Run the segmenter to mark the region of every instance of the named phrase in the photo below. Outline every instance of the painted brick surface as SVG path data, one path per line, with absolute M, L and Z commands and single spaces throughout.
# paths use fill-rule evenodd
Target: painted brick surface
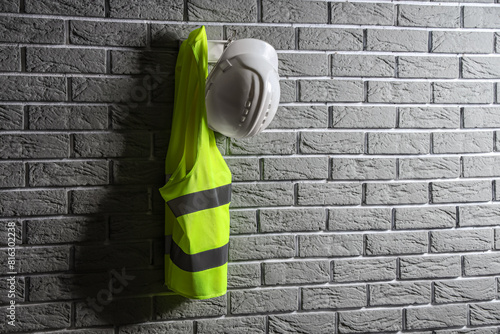
M 202 0 L 6 0 L 0 1 L 0 246 L 0 262 L 8 262 L 8 227 L 13 225 L 16 243 L 16 328 L 1 322 L 0 332 L 89 334 L 204 333 L 317 333 L 498 334 L 500 277 L 500 90 L 497 82 L 500 77 L 500 12 L 495 0 L 400 1 Z M 180 40 L 202 24 L 211 40 L 255 38 L 268 42 L 278 51 L 281 100 L 275 117 L 267 130 L 252 138 L 234 139 L 216 135 L 216 143 L 233 174 L 227 295 L 207 300 L 190 300 L 171 291 L 164 284 L 164 200 L 157 190 L 164 185 L 165 156 L 170 138 L 174 100 L 174 73 Z M 7 288 L 7 266 L 0 266 L 0 290 Z M 0 313 L 4 317 L 10 298 L 0 294 Z

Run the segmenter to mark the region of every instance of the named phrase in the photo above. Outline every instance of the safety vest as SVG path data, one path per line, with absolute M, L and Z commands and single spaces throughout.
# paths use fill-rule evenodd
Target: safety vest
M 205 81 L 208 75 L 207 50 L 207 40 L 205 26 L 191 32 L 188 38 L 181 45 L 175 68 L 175 95 L 172 128 L 166 159 L 166 173 L 170 178 L 160 192 L 165 201 L 165 284 L 175 292 L 192 299 L 206 299 L 224 295 L 227 289 L 227 272 L 229 229 L 229 206 L 231 198 L 231 173 L 216 145 L 214 133 L 208 126 L 205 105 Z

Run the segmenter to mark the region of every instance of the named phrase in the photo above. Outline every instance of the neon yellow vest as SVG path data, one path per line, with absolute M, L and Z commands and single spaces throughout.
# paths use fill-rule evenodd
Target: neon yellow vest
M 227 289 L 227 272 L 229 229 L 229 208 L 231 193 L 231 173 L 216 145 L 214 132 L 208 128 L 205 105 L 205 81 L 208 75 L 207 50 L 207 40 L 205 26 L 191 32 L 187 40 L 182 43 L 176 64 L 175 75 L 175 94 L 172 130 L 166 158 L 166 174 L 171 176 L 160 192 L 166 203 L 165 210 L 165 284 L 172 290 L 184 296 L 195 299 L 206 299 L 224 295 Z

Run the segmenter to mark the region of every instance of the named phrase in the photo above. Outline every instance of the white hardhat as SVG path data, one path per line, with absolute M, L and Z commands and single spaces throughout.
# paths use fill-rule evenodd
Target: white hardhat
M 270 123 L 274 116 L 278 107 L 280 94 L 277 53 L 273 47 L 264 41 L 253 39 L 242 39 L 231 42 L 221 56 L 215 67 L 207 78 L 205 96 L 208 124 L 211 129 L 232 138 L 241 138 L 253 136 L 265 129 Z

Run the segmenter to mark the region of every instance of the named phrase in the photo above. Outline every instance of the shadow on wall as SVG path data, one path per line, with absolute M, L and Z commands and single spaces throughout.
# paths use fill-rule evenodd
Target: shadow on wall
M 70 213 L 79 216 L 87 230 L 89 240 L 96 240 L 96 236 L 106 235 L 105 239 L 74 245 L 74 274 L 68 275 L 66 281 L 59 282 L 59 291 L 70 293 L 72 298 L 76 298 L 74 326 L 78 328 L 99 325 L 114 325 L 143 322 L 156 319 L 154 306 L 157 296 L 170 291 L 163 285 L 164 279 L 163 259 L 164 249 L 164 202 L 157 189 L 164 185 L 164 161 L 167 149 L 173 108 L 174 74 L 175 64 L 178 51 L 177 40 L 165 41 L 168 49 L 135 51 L 112 51 L 112 73 L 128 76 L 101 82 L 103 88 L 111 96 L 110 117 L 111 129 L 109 133 L 82 140 L 80 146 L 75 139 L 75 157 L 86 156 L 105 158 L 109 162 L 110 186 L 71 191 L 70 197 Z M 170 300 L 182 302 L 178 297 Z M 56 300 L 63 296 L 51 296 Z

